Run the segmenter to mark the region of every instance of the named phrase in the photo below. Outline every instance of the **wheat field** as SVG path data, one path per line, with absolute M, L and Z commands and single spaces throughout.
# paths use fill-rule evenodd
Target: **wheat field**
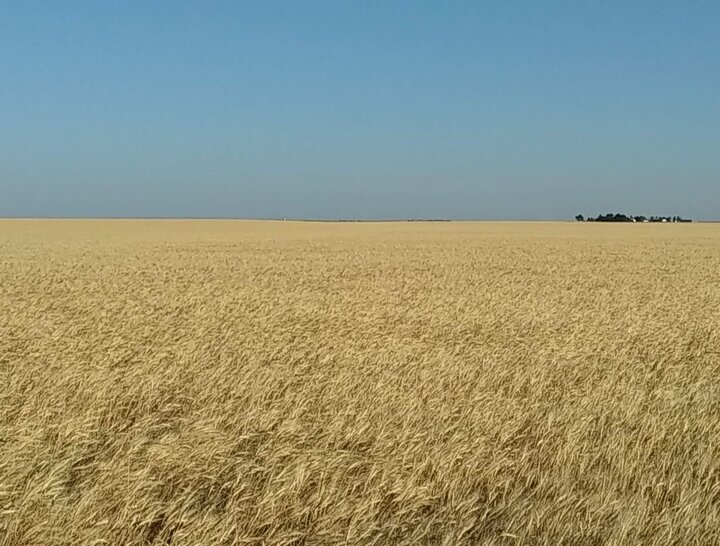
M 720 544 L 720 225 L 625 225 L 550 223 L 332 223 L 222 221 L 0 220 L 0 545 L 240 545 L 410 544 L 431 545 L 549 545 Z

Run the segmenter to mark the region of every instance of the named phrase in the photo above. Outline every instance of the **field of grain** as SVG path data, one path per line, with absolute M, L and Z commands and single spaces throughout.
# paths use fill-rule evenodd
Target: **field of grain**
M 555 223 L 403 223 L 351 224 L 230 221 L 2 221 L 0 230 L 0 545 L 79 544 L 265 545 L 366 544 L 489 545 L 720 544 L 720 225 L 606 225 Z

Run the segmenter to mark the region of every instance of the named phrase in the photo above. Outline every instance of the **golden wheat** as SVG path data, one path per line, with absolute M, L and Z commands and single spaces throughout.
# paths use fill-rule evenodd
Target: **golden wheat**
M 174 545 L 257 544 L 499 544 L 720 544 L 720 225 L 605 225 L 550 223 L 411 223 L 335 224 L 222 221 L 0 221 L 0 544 L 170 544 Z

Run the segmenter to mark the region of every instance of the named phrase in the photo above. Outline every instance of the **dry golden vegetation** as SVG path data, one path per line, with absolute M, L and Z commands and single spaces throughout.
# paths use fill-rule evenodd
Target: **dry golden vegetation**
M 0 221 L 0 545 L 119 544 L 225 545 L 405 544 L 590 545 L 613 544 L 720 544 L 720 225 L 603 225 L 552 223 L 334 224 L 222 221 Z

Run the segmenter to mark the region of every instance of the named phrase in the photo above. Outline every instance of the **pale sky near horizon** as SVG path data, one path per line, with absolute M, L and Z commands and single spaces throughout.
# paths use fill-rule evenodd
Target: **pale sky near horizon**
M 610 212 L 720 219 L 720 3 L 711 1 L 631 1 L 463 2 L 395 1 L 341 2 L 35 1 L 0 1 L 0 216 L 388 218 L 559 219 Z

